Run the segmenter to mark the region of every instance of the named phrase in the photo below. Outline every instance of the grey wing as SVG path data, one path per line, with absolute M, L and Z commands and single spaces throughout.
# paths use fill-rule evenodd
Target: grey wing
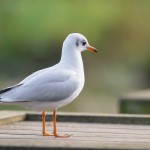
M 1 98 L 2 94 L 6 94 L 8 93 L 6 92 L 9 92 L 24 84 L 26 82 L 33 78 L 37 75 L 41 74 L 43 72 L 49 68 L 45 68 L 45 69 L 40 70 L 33 73 L 27 77 L 19 83 L 15 85 L 8 87 L 4 89 L 0 90 L 0 99 L 2 99 L 2 96 Z
M 48 71 L 37 76 L 29 80 L 22 85 L 19 86 L 8 91 L 1 95 L 0 96 L 3 102 L 12 102 L 31 101 L 37 101 L 41 100 L 46 101 L 56 101 L 63 100 L 69 97 L 77 90 L 80 85 L 80 81 L 81 82 L 77 75 L 73 72 L 64 70 L 53 70 L 52 72 L 50 71 L 51 72 Z
M 43 69 L 35 72 L 27 77 L 18 84 L 8 87 L 4 89 L 0 90 L 0 94 L 3 94 L 11 90 L 16 88 L 17 87 L 22 85 L 26 82 L 33 78 L 37 75 L 41 74 L 43 72 L 49 68 L 45 68 L 47 69 Z
M 0 90 L 0 94 L 6 93 L 7 92 L 17 87 L 23 85 L 21 83 L 19 84 L 5 88 L 5 89 Z
M 30 80 L 38 75 L 43 73 L 44 72 L 50 68 L 46 68 L 35 72 L 28 76 L 19 83 L 22 84 Z M 52 68 L 52 67 L 51 66 L 51 68 Z

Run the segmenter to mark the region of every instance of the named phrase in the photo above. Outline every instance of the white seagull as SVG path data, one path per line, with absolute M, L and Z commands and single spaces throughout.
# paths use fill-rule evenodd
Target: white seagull
M 74 100 L 79 94 L 83 88 L 85 80 L 84 75 L 84 70 L 81 52 L 85 50 L 96 52 L 98 52 L 96 48 L 90 46 L 86 38 L 82 35 L 78 33 L 70 33 L 67 37 L 63 43 L 62 49 L 62 53 L 61 58 L 59 63 L 51 67 L 44 69 L 38 71 L 34 73 L 27 77 L 19 83 L 13 86 L 4 89 L 0 91 L 0 102 L 9 104 L 11 103 L 22 106 L 28 109 L 44 111 L 42 113 L 42 132 L 43 136 L 67 137 L 70 135 L 58 135 L 56 128 L 56 112 L 58 108 L 68 104 Z M 45 123 L 45 119 L 46 115 L 45 110 L 49 109 L 53 111 L 53 132 L 54 133 L 50 134 L 46 132 Z

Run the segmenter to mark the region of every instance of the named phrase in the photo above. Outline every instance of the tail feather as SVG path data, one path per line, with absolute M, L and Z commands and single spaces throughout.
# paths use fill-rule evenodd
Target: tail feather
M 12 87 L 10 87 L 5 89 L 4 89 L 0 91 L 0 103 L 2 103 L 3 102 L 1 97 L 1 93 L 2 94 L 12 89 Z
M 0 90 L 0 94 L 2 94 L 11 90 L 19 86 L 24 85 L 22 84 L 18 84 L 13 86 Z
M 4 89 L 2 90 L 0 90 L 0 103 L 4 102 L 2 101 L 2 97 L 1 96 L 5 93 L 19 86 L 23 85 L 24 84 L 18 84 Z
M 0 91 L 0 94 L 2 94 L 12 89 L 14 87 L 10 87 L 5 89 L 4 89 Z

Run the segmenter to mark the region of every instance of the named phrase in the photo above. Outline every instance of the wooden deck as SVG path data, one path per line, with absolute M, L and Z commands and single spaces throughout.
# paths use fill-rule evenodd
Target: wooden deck
M 9 149 L 13 150 L 30 149 L 60 149 L 58 150 L 67 149 L 86 149 L 84 150 L 93 149 L 91 150 L 98 149 L 105 149 L 109 150 L 118 149 L 124 149 L 122 150 L 132 149 L 141 150 L 150 149 L 150 115 L 110 115 L 90 114 L 86 114 L 70 113 L 72 114 L 64 113 L 58 113 L 58 119 L 59 121 L 57 125 L 60 133 L 64 133 L 71 134 L 71 137 L 63 139 L 64 138 L 45 137 L 41 136 L 41 129 L 40 114 L 28 112 L 19 112 L 1 111 L 0 114 L 0 149 L 5 150 Z M 52 132 L 51 114 L 48 114 L 47 119 L 48 120 L 47 124 L 47 131 Z

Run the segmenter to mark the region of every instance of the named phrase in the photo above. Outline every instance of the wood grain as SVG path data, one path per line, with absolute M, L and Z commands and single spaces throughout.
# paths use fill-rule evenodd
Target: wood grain
M 13 150 L 28 149 L 66 149 L 93 149 L 105 149 L 109 150 L 118 149 L 122 150 L 132 149 L 141 150 L 150 149 L 150 125 L 136 124 L 124 124 L 106 123 L 80 122 L 70 122 L 64 121 L 58 122 L 57 126 L 59 133 L 63 134 L 66 133 L 72 136 L 68 138 L 56 138 L 52 136 L 50 137 L 43 137 L 41 133 L 41 121 L 27 121 L 25 120 L 20 122 L 14 122 L 10 124 L 4 125 L 0 125 L 0 149 L 5 149 L 3 150 L 9 149 Z M 52 131 L 52 122 L 48 120 L 46 124 L 47 127 L 47 131 L 51 133 Z M 110 116 L 105 115 L 106 117 Z M 130 115 L 127 116 L 130 117 Z

